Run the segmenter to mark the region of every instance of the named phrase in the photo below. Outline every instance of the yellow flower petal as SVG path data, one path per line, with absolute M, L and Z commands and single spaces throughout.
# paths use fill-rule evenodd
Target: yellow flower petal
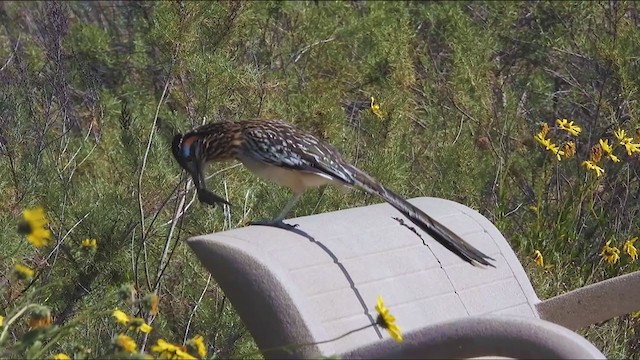
M 618 130 L 614 131 L 614 135 L 619 141 L 623 141 L 626 137 L 626 131 L 622 129 L 616 129 Z
M 371 97 L 370 109 L 378 118 L 382 119 L 384 115 L 382 111 L 381 110 L 380 105 L 376 103 L 374 97 Z
M 83 239 L 81 243 L 81 247 L 86 250 L 93 250 L 97 248 L 97 240 L 93 238 L 85 238 L 87 239 Z
M 135 341 L 130 337 L 125 334 L 118 334 L 114 340 L 114 343 L 119 350 L 125 352 L 130 353 L 134 353 L 137 349 L 137 345 Z
M 630 256 L 633 262 L 634 261 L 638 259 L 638 251 L 636 247 L 634 245 L 635 241 L 639 238 L 635 237 L 634 238 L 627 240 L 623 246 L 623 252 Z
M 130 318 L 127 314 L 122 311 L 118 309 L 115 309 L 112 314 L 113 318 L 114 316 L 116 320 L 116 322 L 121 324 L 126 325 L 129 323 L 130 319 Z
M 130 329 L 139 331 L 144 333 L 148 333 L 152 331 L 152 327 L 145 322 L 144 319 L 140 318 L 135 318 L 129 321 L 129 325 Z
M 186 360 L 196 359 L 195 357 L 186 352 L 182 346 L 175 345 L 170 343 L 163 339 L 158 339 L 156 345 L 151 346 L 151 351 L 158 354 L 158 358 L 183 359 L 188 359 Z
M 190 339 L 186 344 L 187 350 L 191 355 L 196 355 L 200 358 L 205 358 L 207 353 L 207 349 L 204 340 L 203 336 L 198 335 Z
M 600 138 L 599 143 L 601 147 L 607 154 L 611 154 L 613 151 L 612 147 L 609 145 L 608 140 L 609 139 L 601 139 Z
M 36 207 L 31 209 L 25 209 L 23 212 L 23 219 L 28 223 L 34 226 L 38 226 L 39 227 L 47 225 L 48 222 L 45 215 L 43 207 Z
M 39 248 L 47 245 L 51 237 L 51 231 L 42 227 L 32 228 L 30 233 L 26 235 L 28 242 L 35 247 Z
M 534 136 L 534 138 L 537 142 L 543 146 L 548 147 L 551 142 L 551 140 L 545 138 L 545 133 L 544 135 L 542 131 Z
M 144 333 L 150 333 L 152 329 L 153 328 L 149 325 L 145 323 L 146 324 L 142 324 L 138 329 L 140 331 Z
M 43 207 L 37 207 L 32 209 L 25 209 L 23 212 L 23 218 L 18 227 L 18 232 L 25 235 L 29 243 L 36 247 L 42 247 L 48 244 L 51 237 L 51 231 L 45 228 L 48 224 Z
M 151 351 L 154 352 L 160 353 L 164 352 L 168 350 L 178 349 L 178 347 L 170 343 L 163 339 L 158 339 L 156 343 L 156 345 L 151 346 Z
M 574 121 L 570 121 L 570 122 L 566 119 L 557 119 L 556 122 L 559 128 L 570 133 L 570 134 L 574 136 L 578 136 L 581 132 L 581 128 L 577 125 L 574 124 Z
M 593 161 L 589 160 L 587 161 L 583 161 L 582 164 L 585 167 L 589 170 L 594 171 L 598 177 L 599 177 L 604 174 L 604 169 L 595 164 Z
M 602 258 L 608 262 L 610 264 L 614 264 L 618 262 L 620 258 L 619 253 L 620 255 L 620 250 L 616 247 L 612 247 L 610 246 L 611 240 L 607 241 L 600 254 Z
M 633 153 L 640 152 L 640 144 L 636 144 L 630 141 L 627 141 L 622 143 L 624 145 L 628 155 L 631 156 Z
M 394 324 L 389 327 L 388 331 L 390 335 L 395 341 L 399 342 L 403 342 L 403 337 L 401 331 L 397 325 Z
M 544 259 L 540 251 L 539 250 L 535 250 L 534 253 L 534 260 L 537 265 L 544 268 Z
M 381 296 L 378 296 L 376 304 L 375 309 L 378 313 L 378 318 L 377 316 L 376 323 L 382 328 L 387 330 L 390 336 L 395 340 L 399 342 L 403 342 L 403 339 L 400 328 L 397 326 L 395 317 L 389 313 L 389 309 L 385 307 L 383 299 Z
M 27 281 L 32 279 L 35 273 L 35 271 L 29 267 L 23 264 L 17 264 L 14 266 L 14 270 L 17 277 L 21 280 L 25 280 Z

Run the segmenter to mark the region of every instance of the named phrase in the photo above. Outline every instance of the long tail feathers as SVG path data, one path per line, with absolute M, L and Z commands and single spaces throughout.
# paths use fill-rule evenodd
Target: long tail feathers
M 479 264 L 494 267 L 496 267 L 487 260 L 495 260 L 475 248 L 450 230 L 404 199 L 383 186 L 364 172 L 354 167 L 350 166 L 356 185 L 370 193 L 381 197 L 405 216 L 413 223 L 432 237 L 446 248 L 464 260 L 474 265 Z

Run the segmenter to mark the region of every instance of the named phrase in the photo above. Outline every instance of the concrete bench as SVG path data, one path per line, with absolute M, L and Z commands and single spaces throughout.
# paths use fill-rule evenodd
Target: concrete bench
M 337 355 L 343 358 L 424 357 L 472 357 L 476 356 L 605 358 L 600 352 L 582 337 L 571 331 L 640 309 L 640 271 L 573 291 L 545 301 L 539 300 L 522 266 L 506 240 L 491 222 L 474 210 L 452 201 L 422 197 L 409 201 L 495 260 L 495 268 L 479 268 L 464 262 L 421 231 L 411 228 L 411 224 L 389 205 L 380 204 L 285 220 L 291 224 L 300 224 L 294 231 L 262 226 L 253 226 L 190 238 L 188 244 L 228 297 L 266 358 L 306 358 Z M 377 315 L 373 307 L 380 294 L 406 336 L 406 342 L 396 344 L 381 328 L 372 327 L 338 338 L 349 331 L 374 323 Z M 339 339 L 319 344 L 281 348 L 288 345 L 317 343 L 335 338 Z

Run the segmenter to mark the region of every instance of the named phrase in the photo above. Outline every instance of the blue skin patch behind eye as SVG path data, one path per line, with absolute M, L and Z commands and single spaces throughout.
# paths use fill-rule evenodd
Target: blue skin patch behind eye
M 188 144 L 183 144 L 182 149 L 183 157 L 188 157 L 190 152 L 190 145 Z
M 188 158 L 190 156 L 191 152 L 191 146 L 194 141 L 197 137 L 193 136 L 186 139 L 182 141 L 181 148 L 182 154 L 184 158 Z

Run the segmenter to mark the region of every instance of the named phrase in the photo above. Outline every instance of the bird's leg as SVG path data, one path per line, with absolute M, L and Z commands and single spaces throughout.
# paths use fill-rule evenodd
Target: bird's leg
M 296 223 L 295 225 L 285 224 L 283 221 L 292 208 L 295 206 L 302 196 L 303 192 L 296 193 L 292 196 L 279 215 L 275 218 L 271 220 L 267 220 L 253 221 L 248 224 L 255 225 L 272 226 L 282 228 L 286 230 L 294 228 L 298 226 Z
M 301 192 L 299 193 L 295 193 L 289 200 L 277 218 L 274 219 L 274 221 L 279 222 L 283 221 L 284 219 L 291 210 L 297 203 L 301 198 L 303 193 Z

